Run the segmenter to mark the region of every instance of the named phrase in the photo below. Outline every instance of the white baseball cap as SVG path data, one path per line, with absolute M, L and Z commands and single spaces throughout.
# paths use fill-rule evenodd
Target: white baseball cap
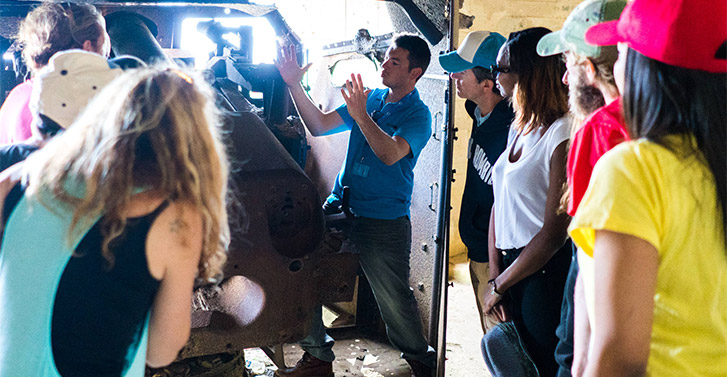
M 500 47 L 506 42 L 506 38 L 496 32 L 482 31 L 473 31 L 467 35 L 457 50 L 439 56 L 439 62 L 443 69 L 448 72 L 460 72 L 478 66 L 489 69 L 491 66 L 496 64 L 496 60 Z
M 29 107 L 37 121 L 39 114 L 51 119 L 64 129 L 70 126 L 74 120 L 97 93 L 115 78 L 123 72 L 121 68 L 113 68 L 103 56 L 82 50 L 74 49 L 59 52 L 53 55 L 48 64 L 33 78 L 33 89 L 30 100 Z

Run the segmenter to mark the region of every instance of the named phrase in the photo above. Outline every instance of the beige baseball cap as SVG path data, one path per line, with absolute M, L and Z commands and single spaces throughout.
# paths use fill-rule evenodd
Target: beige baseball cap
M 64 129 L 69 127 L 93 97 L 104 87 L 123 72 L 121 68 L 113 68 L 103 56 L 87 51 L 74 49 L 59 52 L 52 56 L 48 64 L 33 78 L 33 89 L 30 100 L 29 107 L 35 118 L 41 115 L 51 119 Z

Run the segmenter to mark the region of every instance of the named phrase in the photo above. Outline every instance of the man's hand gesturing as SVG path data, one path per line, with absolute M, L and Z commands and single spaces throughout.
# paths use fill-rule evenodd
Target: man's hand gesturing
M 365 89 L 362 82 L 361 75 L 357 75 L 351 74 L 351 80 L 346 80 L 346 88 L 341 90 L 342 95 L 347 107 L 349 113 L 354 120 L 358 123 L 366 117 L 368 117 L 366 106 L 368 95 L 371 90 Z
M 283 46 L 278 49 L 277 58 L 275 61 L 275 65 L 279 71 L 282 78 L 287 85 L 291 87 L 299 84 L 304 74 L 310 67 L 312 63 L 307 64 L 305 67 L 300 67 L 296 57 L 295 46 L 291 44 L 292 45 Z

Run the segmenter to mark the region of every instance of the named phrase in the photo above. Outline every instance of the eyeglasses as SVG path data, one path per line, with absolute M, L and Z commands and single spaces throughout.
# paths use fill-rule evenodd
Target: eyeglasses
M 495 76 L 496 76 L 502 73 L 504 74 L 513 72 L 511 71 L 513 70 L 509 67 L 503 67 L 496 65 L 492 65 L 491 64 L 490 69 Z

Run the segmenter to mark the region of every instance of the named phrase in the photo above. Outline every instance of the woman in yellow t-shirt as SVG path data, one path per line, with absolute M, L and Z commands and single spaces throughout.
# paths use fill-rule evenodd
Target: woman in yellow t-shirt
M 585 34 L 588 42 L 600 45 L 618 44 L 619 58 L 613 71 L 624 80 L 624 115 L 634 140 L 620 145 L 605 155 L 597 164 L 587 192 L 570 227 L 571 238 L 584 250 L 579 256 L 588 318 L 592 330 L 588 344 L 588 357 L 584 376 L 727 376 L 727 250 L 726 246 L 727 162 L 726 155 L 727 93 L 727 18 L 727 3 L 723 0 L 634 0 L 626 8 L 618 21 L 596 25 Z

